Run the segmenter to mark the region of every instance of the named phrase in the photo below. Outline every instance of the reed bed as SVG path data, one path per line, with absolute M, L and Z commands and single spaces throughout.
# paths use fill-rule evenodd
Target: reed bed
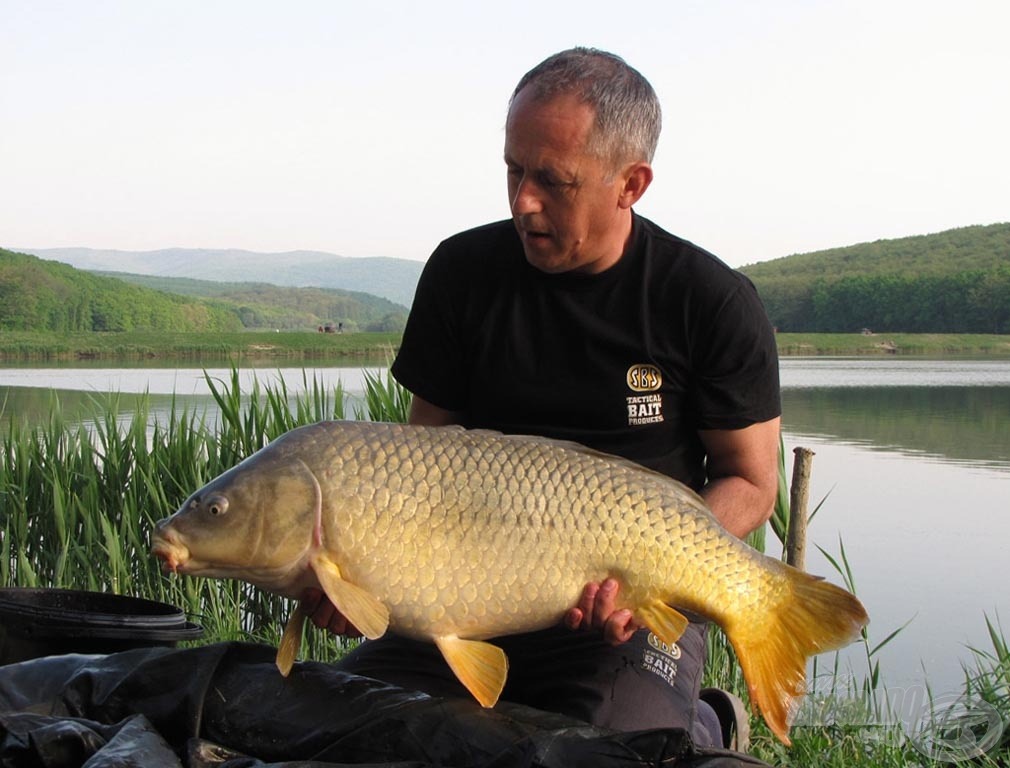
M 286 431 L 303 424 L 328 419 L 353 418 L 404 422 L 410 396 L 387 375 L 366 377 L 365 398 L 350 399 L 340 386 L 329 389 L 318 380 L 304 378 L 298 394 L 292 394 L 284 381 L 263 388 L 255 379 L 249 390 L 242 392 L 237 369 L 225 380 L 207 379 L 218 408 L 213 416 L 174 406 L 164 421 L 149 417 L 145 398 L 127 415 L 116 395 L 95 398 L 90 419 L 66 419 L 55 395 L 47 422 L 27 425 L 12 415 L 0 440 L 0 583 L 4 586 L 44 586 L 106 591 L 163 601 L 180 607 L 206 630 L 202 642 L 239 640 L 276 644 L 292 606 L 288 601 L 239 582 L 165 576 L 150 553 L 150 537 L 154 523 L 172 513 L 191 492 Z M 867 668 L 863 681 L 840 675 L 829 657 L 821 657 L 813 669 L 818 680 L 828 679 L 828 710 L 822 710 L 793 729 L 794 746 L 786 751 L 756 719 L 752 719 L 752 753 L 774 764 L 797 766 L 938 766 L 966 762 L 986 766 L 1010 766 L 1010 739 L 1004 728 L 1010 712 L 1010 651 L 998 620 L 987 619 L 992 649 L 973 649 L 971 663 L 965 666 L 965 701 L 983 703 L 952 719 L 949 708 L 938 711 L 935 720 L 911 735 L 900 713 L 890 711 L 875 654 L 901 629 L 874 643 L 864 634 Z M 733 691 L 746 700 L 746 686 L 733 653 L 719 630 L 710 631 L 706 684 Z M 322 661 L 338 659 L 347 648 L 332 636 L 309 627 L 302 655 Z M 781 541 L 789 524 L 783 462 L 779 503 L 770 530 Z M 829 557 L 850 589 L 856 587 L 842 546 L 838 558 Z M 998 728 L 978 715 L 982 704 L 998 715 Z M 764 549 L 762 537 L 751 542 Z
M 190 493 L 290 428 L 319 420 L 345 418 L 346 396 L 340 387 L 328 391 L 318 380 L 306 381 L 299 396 L 290 395 L 285 384 L 263 389 L 255 380 L 250 391 L 242 393 L 235 368 L 229 381 L 208 380 L 220 412 L 209 422 L 207 415 L 173 407 L 166 421 L 149 420 L 142 397 L 137 411 L 122 416 L 117 396 L 94 398 L 94 416 L 83 423 L 66 420 L 55 395 L 47 423 L 29 426 L 12 417 L 0 441 L 0 580 L 4 586 L 38 586 L 106 591 L 158 600 L 180 606 L 205 629 L 205 641 L 240 639 L 275 643 L 291 608 L 287 601 L 238 582 L 164 576 L 150 552 L 150 536 L 155 522 L 171 514 Z M 343 649 L 321 633 L 309 633 L 306 652 L 316 659 L 336 658 Z M 364 407 L 357 417 L 370 417 Z

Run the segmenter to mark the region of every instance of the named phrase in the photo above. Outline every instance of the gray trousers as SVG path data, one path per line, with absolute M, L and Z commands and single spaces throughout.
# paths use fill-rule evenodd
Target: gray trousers
M 572 717 L 596 726 L 623 731 L 677 727 L 688 730 L 698 746 L 721 746 L 716 713 L 698 698 L 706 650 L 706 624 L 692 623 L 674 647 L 666 646 L 647 630 L 639 630 L 628 642 L 615 647 L 603 642 L 600 633 L 572 631 L 561 627 L 536 632 L 492 639 L 509 657 L 509 674 L 501 699 Z M 365 641 L 336 665 L 341 670 L 437 696 L 469 697 L 433 644 L 415 641 L 388 633 L 377 640 Z

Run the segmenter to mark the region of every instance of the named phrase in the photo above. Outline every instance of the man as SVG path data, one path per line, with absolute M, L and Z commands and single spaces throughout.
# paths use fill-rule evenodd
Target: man
M 454 424 L 572 440 L 625 457 L 676 478 L 700 491 L 725 529 L 741 538 L 768 520 L 776 492 L 779 415 L 778 370 L 773 334 L 751 283 L 711 255 L 667 233 L 631 210 L 652 182 L 651 161 L 661 125 L 659 103 L 649 83 L 619 57 L 593 50 L 575 49 L 550 57 L 520 80 L 509 104 L 504 150 L 512 219 L 459 234 L 442 243 L 426 264 L 392 373 L 412 393 L 411 424 Z M 694 623 L 673 649 L 636 626 L 628 610 L 615 610 L 619 583 L 588 584 L 560 629 L 496 639 L 510 657 L 510 675 L 502 697 L 621 730 L 682 726 L 706 743 L 720 741 L 696 723 L 705 627 Z M 389 636 L 362 645 L 342 663 L 345 669 L 436 694 L 465 695 L 434 648 Z M 325 600 L 312 616 L 317 625 L 355 634 Z

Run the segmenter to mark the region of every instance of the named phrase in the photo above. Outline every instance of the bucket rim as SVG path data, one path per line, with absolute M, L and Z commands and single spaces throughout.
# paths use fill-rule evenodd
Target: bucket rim
M 103 627 L 118 628 L 129 626 L 137 630 L 153 630 L 185 629 L 198 626 L 187 621 L 184 612 L 179 608 L 168 603 L 109 592 L 61 588 L 9 587 L 0 589 L 0 615 L 14 615 L 48 625 L 58 624 L 62 626 L 75 625 L 97 628 Z M 115 612 L 108 610 L 108 606 L 95 606 L 94 610 L 86 607 L 89 603 L 97 603 L 100 599 L 108 603 L 114 602 L 123 606 L 124 612 Z M 56 598 L 60 603 L 41 604 L 23 598 Z M 137 613 L 130 613 L 131 606 Z

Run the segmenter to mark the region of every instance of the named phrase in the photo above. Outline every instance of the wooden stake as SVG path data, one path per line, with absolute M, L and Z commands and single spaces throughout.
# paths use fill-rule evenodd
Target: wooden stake
M 786 563 L 802 570 L 805 566 L 806 535 L 808 515 L 809 482 L 814 451 L 798 446 L 794 451 L 794 464 L 792 482 L 790 492 L 790 512 L 786 543 Z

